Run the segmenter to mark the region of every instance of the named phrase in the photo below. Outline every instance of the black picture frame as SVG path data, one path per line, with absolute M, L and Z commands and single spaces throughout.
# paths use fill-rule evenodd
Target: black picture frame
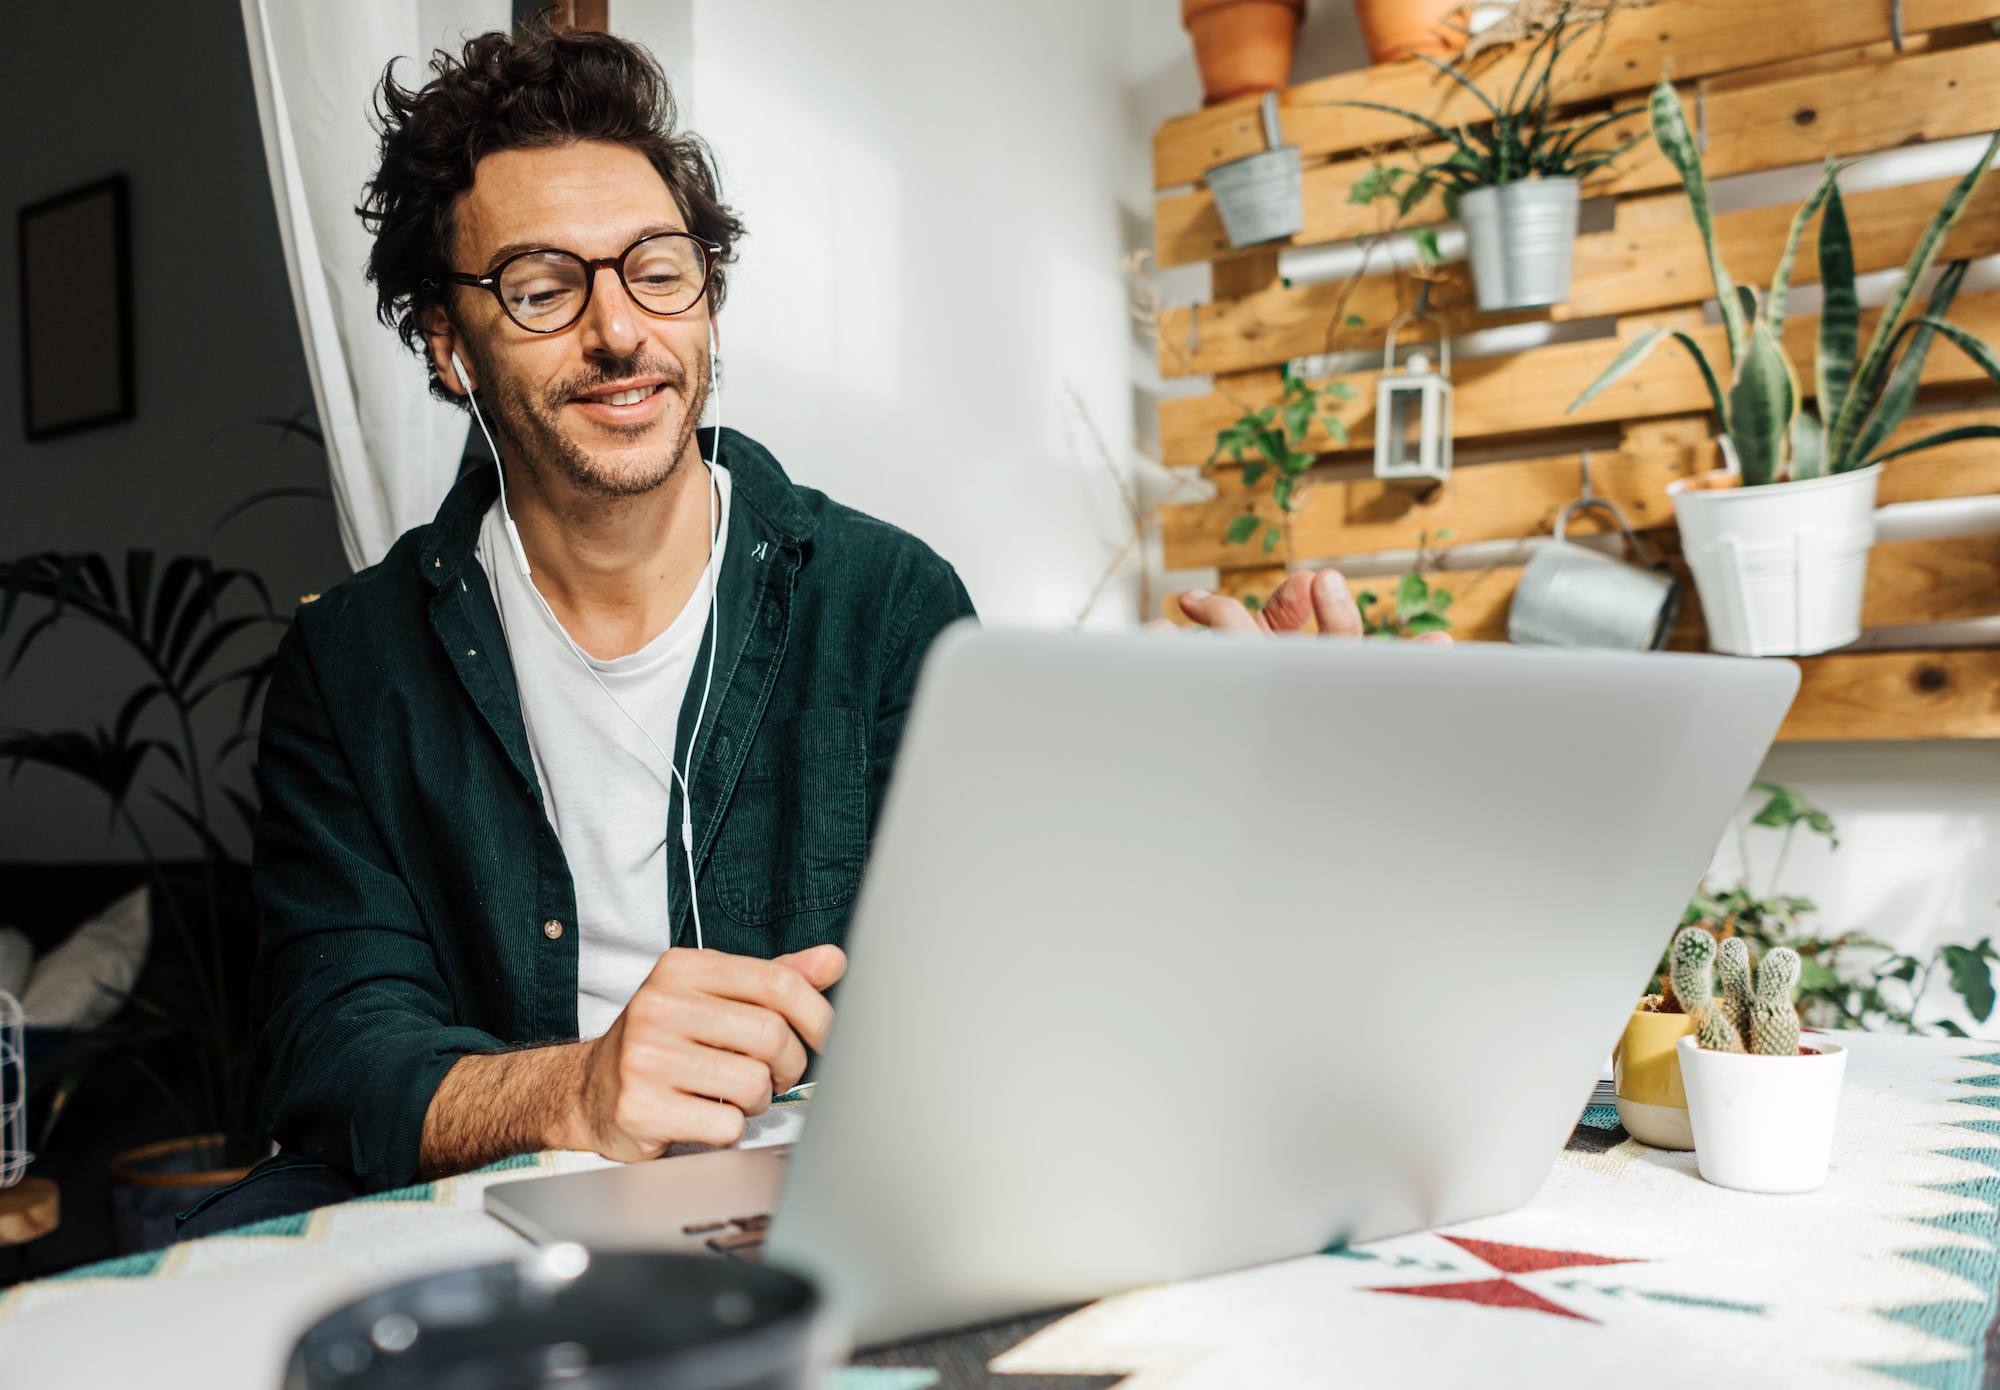
M 17 214 L 22 368 L 22 413 L 27 441 L 36 442 L 135 418 L 132 282 L 128 181 L 118 173 L 22 207 Z M 105 362 L 103 324 L 108 321 L 115 341 L 112 363 Z

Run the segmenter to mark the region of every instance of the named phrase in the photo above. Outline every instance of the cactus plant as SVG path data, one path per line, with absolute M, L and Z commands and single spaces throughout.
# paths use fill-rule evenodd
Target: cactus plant
M 1798 1052 L 1799 1022 L 1792 995 L 1800 977 L 1801 961 L 1796 952 L 1786 947 L 1779 947 L 1767 953 L 1756 970 L 1755 989 L 1749 1002 L 1751 1050 L 1757 1054 L 1771 1056 L 1793 1056 Z
M 1801 971 L 1801 957 L 1788 946 L 1768 951 L 1752 972 L 1747 943 L 1737 936 L 1718 944 L 1713 934 L 1697 925 L 1679 931 L 1671 947 L 1671 977 L 1673 989 L 1694 1022 L 1698 1045 L 1710 1051 L 1745 1052 L 1769 1056 L 1792 1056 L 1798 1052 L 1799 1022 L 1793 999 Z M 1715 994 L 1718 976 L 1724 991 L 1720 998 Z
M 1741 938 L 1732 936 L 1722 942 L 1717 955 L 1717 978 L 1722 988 L 1723 1008 L 1741 1038 L 1750 1038 L 1752 983 L 1748 943 Z
M 1672 955 L 1672 979 L 1674 990 L 1686 1013 L 1693 1019 L 1697 1038 L 1701 1046 L 1709 1050 L 1740 1052 L 1744 1050 L 1741 1036 L 1714 994 L 1714 962 L 1717 951 L 1715 938 L 1700 927 L 1681 930 L 1675 940 Z
M 1572 413 L 1634 368 L 1669 335 L 1693 356 L 1706 384 L 1719 429 L 1731 445 L 1745 487 L 1849 472 L 1896 456 L 1968 438 L 2000 436 L 2000 426 L 1974 425 L 1948 429 L 1884 450 L 1885 437 L 1907 416 L 1933 335 L 1943 335 L 1993 378 L 2000 381 L 2000 356 L 1978 338 L 1942 318 L 1966 273 L 1965 261 L 1948 266 L 1919 313 L 1904 319 L 1922 279 L 2000 146 L 1996 131 L 1970 171 L 1950 190 L 1916 245 L 1863 353 L 1860 349 L 1853 246 L 1836 178 L 1846 163 L 1829 159 L 1824 175 L 1794 216 L 1767 294 L 1733 282 L 1719 254 L 1698 148 L 1673 85 L 1663 75 L 1649 101 L 1654 139 L 1679 172 L 1707 255 L 1730 358 L 1728 378 L 1720 380 L 1692 335 L 1682 330 L 1655 329 L 1639 335 L 1569 407 Z M 1803 409 L 1800 377 L 1783 347 L 1783 324 L 1794 258 L 1804 226 L 1824 207 L 1819 229 L 1819 270 L 1825 294 L 1816 352 L 1816 414 Z

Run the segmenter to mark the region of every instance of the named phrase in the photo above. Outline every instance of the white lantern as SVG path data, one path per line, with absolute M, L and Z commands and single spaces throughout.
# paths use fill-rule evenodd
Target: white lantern
M 1452 434 L 1449 336 L 1440 331 L 1442 370 L 1433 369 L 1428 355 L 1420 351 L 1412 352 L 1400 371 L 1395 364 L 1396 325 L 1392 322 L 1386 340 L 1383 372 L 1378 380 L 1374 440 L 1374 475 L 1389 481 L 1442 482 L 1449 478 L 1452 460 Z

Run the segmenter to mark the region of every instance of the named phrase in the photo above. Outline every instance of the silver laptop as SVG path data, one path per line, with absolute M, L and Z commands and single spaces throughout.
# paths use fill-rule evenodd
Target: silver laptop
M 850 933 L 851 963 L 805 1134 L 792 1151 L 724 1151 L 488 1188 L 487 1208 L 532 1238 L 761 1256 L 809 1271 L 864 1345 L 1500 1212 L 1531 1197 L 1573 1128 L 1602 1063 L 1789 706 L 1800 677 L 1792 663 L 1696 656 L 1132 634 L 1037 634 L 963 628 L 946 633 L 928 658 Z

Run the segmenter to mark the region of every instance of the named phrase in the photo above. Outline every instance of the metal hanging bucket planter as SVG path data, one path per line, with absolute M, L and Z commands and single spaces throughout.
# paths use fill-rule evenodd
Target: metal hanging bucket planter
M 1232 248 L 1239 250 L 1295 236 L 1303 227 L 1301 164 L 1298 147 L 1281 145 L 1276 92 L 1266 92 L 1259 107 L 1267 149 L 1209 168 L 1204 177 L 1219 211 Z
M 1483 312 L 1500 312 L 1555 305 L 1568 299 L 1579 212 L 1578 182 L 1572 178 L 1539 178 L 1477 188 L 1458 197 L 1458 218 L 1465 228 L 1478 308 Z
M 1553 540 L 1539 547 L 1524 570 L 1509 608 L 1507 637 L 1513 643 L 1651 651 L 1664 646 L 1682 602 L 1679 578 L 1632 531 L 1617 505 L 1592 491 L 1585 457 L 1583 495 L 1558 514 Z M 1595 509 L 1607 514 L 1621 533 L 1632 561 L 1621 560 L 1566 540 L 1566 525 L 1577 512 Z

